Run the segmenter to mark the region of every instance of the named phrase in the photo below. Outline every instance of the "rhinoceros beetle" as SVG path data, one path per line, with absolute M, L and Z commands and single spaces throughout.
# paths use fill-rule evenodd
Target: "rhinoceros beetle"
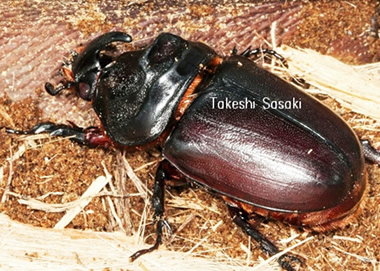
M 170 227 L 164 217 L 164 188 L 165 180 L 174 176 L 190 180 L 218 194 L 225 200 L 235 223 L 260 244 L 260 248 L 272 256 L 280 250 L 270 241 L 256 230 L 251 222 L 262 218 L 275 219 L 303 228 L 321 232 L 343 227 L 357 213 L 366 188 L 367 179 L 364 162 L 364 157 L 380 165 L 380 153 L 371 147 L 367 141 L 360 142 L 355 134 L 343 120 L 319 102 L 278 77 L 256 65 L 249 57 L 255 51 L 247 50 L 242 54 L 223 58 L 204 43 L 188 41 L 168 33 L 160 34 L 151 45 L 144 49 L 125 52 L 116 57 L 106 57 L 99 53 L 115 40 L 127 43 L 133 39 L 123 32 L 110 32 L 92 40 L 74 60 L 71 69 L 64 70 L 65 79 L 57 89 L 51 83 L 46 83 L 46 90 L 54 96 L 64 89 L 74 88 L 80 97 L 91 102 L 101 122 L 101 127 L 80 128 L 74 125 L 60 125 L 48 122 L 38 124 L 29 131 L 6 130 L 10 133 L 39 133 L 46 132 L 56 136 L 70 136 L 73 140 L 90 146 L 111 145 L 119 147 L 139 149 L 156 145 L 161 146 L 164 159 L 158 167 L 155 179 L 152 206 L 157 227 L 157 237 L 154 245 L 131 256 L 132 260 L 157 248 L 160 244 L 163 227 Z M 284 269 L 293 270 L 292 264 L 300 259 L 286 253 L 277 260 Z

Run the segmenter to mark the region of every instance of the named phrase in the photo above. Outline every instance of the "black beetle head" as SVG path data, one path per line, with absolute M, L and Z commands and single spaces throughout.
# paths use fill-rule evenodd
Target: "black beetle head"
M 121 32 L 110 32 L 96 38 L 89 43 L 80 54 L 76 56 L 72 64 L 72 71 L 70 76 L 64 76 L 69 77 L 68 82 L 62 86 L 55 89 L 49 82 L 45 86 L 48 93 L 52 95 L 57 95 L 61 90 L 74 86 L 78 94 L 82 99 L 90 101 L 93 96 L 97 79 L 101 70 L 112 60 L 106 61 L 101 61 L 99 54 L 101 50 L 102 50 L 109 44 L 116 41 L 126 42 L 128 43 L 132 41 L 131 35 Z

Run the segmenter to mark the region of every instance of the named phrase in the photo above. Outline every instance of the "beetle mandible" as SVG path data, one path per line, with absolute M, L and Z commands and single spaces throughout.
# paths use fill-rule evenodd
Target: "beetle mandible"
M 272 256 L 280 250 L 250 224 L 249 220 L 261 217 L 276 219 L 294 225 L 321 232 L 343 227 L 357 213 L 365 191 L 367 179 L 364 162 L 364 158 L 380 165 L 380 153 L 371 147 L 368 141 L 360 141 L 346 123 L 324 105 L 273 74 L 257 66 L 249 57 L 254 52 L 248 49 L 242 54 L 223 58 L 204 43 L 188 41 L 168 33 L 161 33 L 151 45 L 144 49 L 126 52 L 117 57 L 107 57 L 100 54 L 109 44 L 116 41 L 128 43 L 132 41 L 131 35 L 121 32 L 110 32 L 93 39 L 73 61 L 71 70 L 64 69 L 65 78 L 61 86 L 55 87 L 49 83 L 44 86 L 49 94 L 55 95 L 68 88 L 74 88 L 81 98 L 90 101 L 101 122 L 102 127 L 91 127 L 84 129 L 74 126 L 46 122 L 38 124 L 29 131 L 19 131 L 7 128 L 8 133 L 26 134 L 47 132 L 55 136 L 70 136 L 72 140 L 90 146 L 111 146 L 129 148 L 140 148 L 161 145 L 164 159 L 159 165 L 156 173 L 152 205 L 157 226 L 157 236 L 155 244 L 150 248 L 136 252 L 131 257 L 132 261 L 144 253 L 155 250 L 160 245 L 163 226 L 171 227 L 164 218 L 164 181 L 174 175 L 192 181 L 218 194 L 225 200 L 235 223 L 260 244 L 260 248 Z M 286 253 L 277 260 L 285 270 L 293 270 L 292 263 L 300 259 Z M 292 100 L 299 101 L 303 107 L 291 108 L 277 105 Z

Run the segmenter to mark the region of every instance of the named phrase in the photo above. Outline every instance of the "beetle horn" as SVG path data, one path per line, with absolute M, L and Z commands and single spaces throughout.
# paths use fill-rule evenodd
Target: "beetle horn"
M 91 41 L 84 49 L 75 59 L 72 65 L 72 69 L 75 76 L 80 78 L 90 72 L 99 71 L 100 67 L 99 58 L 99 53 L 104 47 L 113 42 L 117 41 L 126 42 L 128 43 L 132 41 L 132 37 L 126 33 L 120 32 L 110 32 L 103 35 L 99 36 Z
M 110 32 L 96 38 L 90 42 L 80 54 L 75 59 L 72 65 L 72 71 L 74 75 L 74 78 L 76 89 L 80 97 L 86 100 L 91 100 L 95 86 L 97 77 L 102 67 L 99 58 L 99 53 L 109 44 L 116 41 L 126 42 L 128 43 L 132 41 L 132 37 L 126 33 L 120 32 Z
M 70 88 L 74 85 L 80 97 L 86 100 L 91 100 L 92 95 L 98 73 L 102 69 L 99 58 L 99 52 L 105 48 L 109 44 L 116 41 L 124 42 L 128 43 L 132 41 L 132 37 L 126 33 L 120 32 L 109 32 L 94 39 L 87 45 L 81 53 L 76 56 L 72 64 L 72 70 L 67 75 L 67 71 L 64 71 L 65 78 L 68 79 L 66 83 L 56 88 L 55 89 L 51 83 L 45 83 L 45 88 L 48 93 L 54 96 L 64 89 Z

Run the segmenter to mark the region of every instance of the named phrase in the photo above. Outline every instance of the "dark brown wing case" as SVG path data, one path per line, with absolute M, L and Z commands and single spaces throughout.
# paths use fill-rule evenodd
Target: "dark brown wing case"
M 222 194 L 264 209 L 283 212 L 312 212 L 334 207 L 348 197 L 356 181 L 362 180 L 361 175 L 363 171 L 364 161 L 358 139 L 351 129 L 337 115 L 308 95 L 303 93 L 272 74 L 258 67 L 252 62 L 243 57 L 236 56 L 228 59 L 220 66 L 211 83 L 197 98 L 187 111 L 165 145 L 164 154 L 167 159 L 188 177 Z M 280 109 L 281 102 L 292 101 L 285 104 L 293 107 Z

